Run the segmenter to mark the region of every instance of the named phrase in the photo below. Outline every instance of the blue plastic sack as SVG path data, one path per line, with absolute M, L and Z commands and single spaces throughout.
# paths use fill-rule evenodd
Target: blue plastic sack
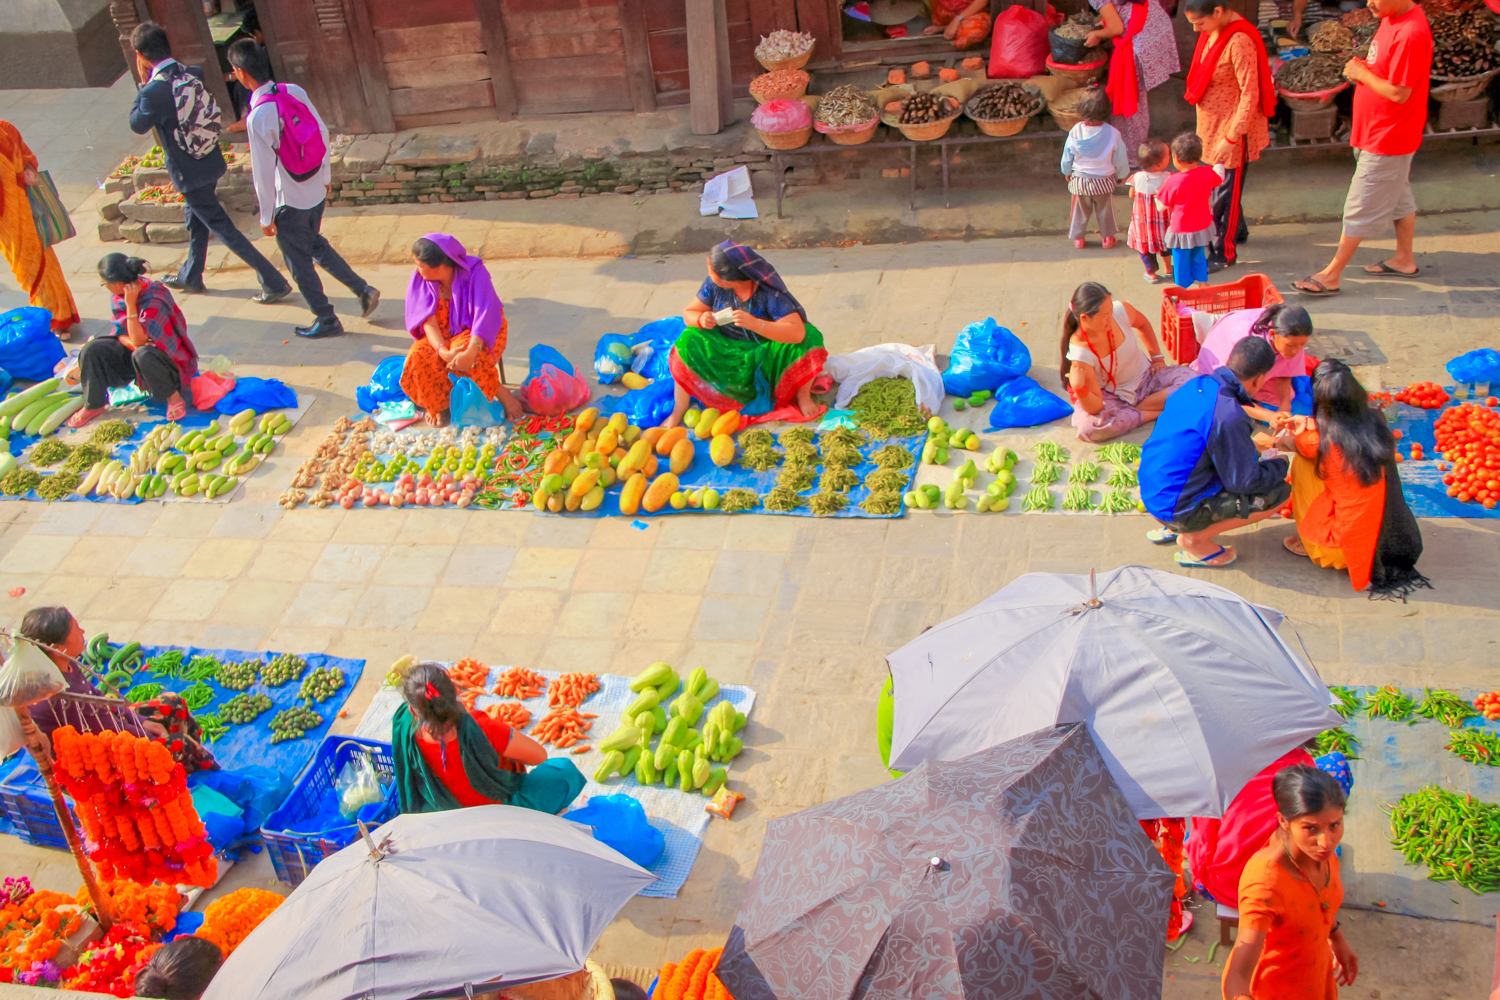
M 945 389 L 950 395 L 967 396 L 982 390 L 995 391 L 1002 383 L 1027 374 L 1031 366 L 1031 357 L 1028 349 L 1009 329 L 999 326 L 992 317 L 983 321 L 968 324 L 957 335 L 947 369 L 941 374 Z
M 664 835 L 648 823 L 643 805 L 630 795 L 616 794 L 605 796 L 593 796 L 584 807 L 565 813 L 563 818 L 592 827 L 595 839 L 611 847 L 642 867 L 648 867 L 660 858 L 665 848 Z
M 0 316 L 0 365 L 12 378 L 35 382 L 53 377 L 55 365 L 67 355 L 64 347 L 51 330 L 52 315 L 46 309 L 28 306 L 14 309 Z
M 260 828 L 268 815 L 280 806 L 292 789 L 291 778 L 276 768 L 252 764 L 244 768 L 197 772 L 188 779 L 190 787 L 207 786 L 233 802 L 242 812 L 246 831 L 252 832 Z
M 599 401 L 600 413 L 606 416 L 616 413 L 624 413 L 630 425 L 645 428 L 657 426 L 671 414 L 675 401 L 675 382 L 670 377 L 655 382 L 641 389 L 630 391 L 619 397 L 606 396 Z
M 10 388 L 14 381 L 13 377 L 6 371 L 0 367 L 0 398 L 3 398 Z
M 215 409 L 222 414 L 233 414 L 251 407 L 259 413 L 273 409 L 295 409 L 298 404 L 295 392 L 279 380 L 247 376 L 238 377 L 234 388 L 215 404 Z
M 1070 416 L 1072 412 L 1071 404 L 1043 388 L 1034 380 L 1027 376 L 1019 376 L 1004 383 L 996 390 L 995 401 L 990 418 L 990 429 L 1035 426 Z
M 633 371 L 645 378 L 655 380 L 671 378 L 669 354 L 685 326 L 681 316 L 674 316 L 648 323 L 633 335 L 605 334 L 596 345 L 594 367 L 600 384 L 611 384 L 628 371 Z
M 395 402 L 405 398 L 405 394 L 400 385 L 405 360 L 404 356 L 392 356 L 380 362 L 373 373 L 368 384 L 356 389 L 356 398 L 359 409 L 367 413 L 374 413 L 384 403 Z
M 193 806 L 206 829 L 207 838 L 215 851 L 221 850 L 243 836 L 246 832 L 242 810 L 227 797 L 205 784 L 190 784 Z
M 1477 349 L 1454 358 L 1447 363 L 1445 367 L 1450 376 L 1459 384 L 1471 384 L 1479 382 L 1500 382 L 1500 353 L 1492 349 Z
M 450 419 L 453 426 L 487 428 L 505 423 L 507 414 L 501 402 L 488 400 L 481 389 L 473 379 L 466 377 L 458 377 L 450 393 Z
M 1290 380 L 1294 393 L 1291 403 L 1291 412 L 1298 416 L 1311 416 L 1313 412 L 1313 403 L 1312 380 L 1310 376 L 1292 376 Z

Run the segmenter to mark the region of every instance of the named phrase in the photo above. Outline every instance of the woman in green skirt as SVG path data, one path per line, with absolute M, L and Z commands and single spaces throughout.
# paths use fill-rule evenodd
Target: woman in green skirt
M 811 398 L 811 386 L 828 358 L 821 333 L 807 321 L 805 310 L 791 294 L 774 268 L 752 249 L 727 240 L 708 253 L 708 277 L 683 315 L 686 326 L 671 353 L 670 363 L 675 382 L 675 407 L 665 426 L 677 426 L 693 398 L 719 411 L 737 410 L 750 418 L 775 413 L 775 419 L 810 420 L 824 412 Z

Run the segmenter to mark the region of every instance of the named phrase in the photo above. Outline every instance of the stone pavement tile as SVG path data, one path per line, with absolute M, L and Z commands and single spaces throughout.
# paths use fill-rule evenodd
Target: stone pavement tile
M 362 583 L 334 583 L 310 581 L 301 585 L 293 602 L 281 622 L 282 626 L 342 627 L 347 624 L 365 588 Z
M 728 529 L 723 546 L 726 551 L 780 552 L 791 551 L 793 544 L 804 524 L 804 519 L 789 517 L 779 517 L 753 515 L 728 518 Z
M 470 655 L 478 634 L 473 630 L 456 632 L 421 632 L 417 634 L 405 633 L 410 637 L 403 648 L 422 658 L 436 660 L 442 662 L 454 662 Z M 381 661 L 381 677 L 388 668 L 393 659 Z
M 1425 631 L 1421 623 L 1412 619 L 1397 619 L 1393 620 L 1362 618 L 1355 621 L 1345 620 L 1343 624 L 1341 649 L 1343 658 L 1353 664 L 1379 665 L 1393 667 L 1414 664 L 1426 659 Z
M 553 629 L 554 636 L 573 638 L 613 638 L 621 634 L 631 609 L 632 595 L 625 593 L 597 592 L 583 592 L 575 591 L 567 599 L 560 611 Z
M 97 576 L 107 579 L 115 574 L 126 561 L 135 545 L 134 538 L 105 537 L 86 535 L 79 538 L 67 555 L 59 564 L 55 572 L 68 575 L 80 575 Z
M 433 586 L 440 579 L 453 553 L 453 546 L 445 544 L 427 544 L 421 545 L 397 544 L 389 547 L 375 573 L 375 581 L 404 586 Z
M 830 800 L 870 789 L 891 780 L 891 775 L 882 763 L 877 751 L 868 752 L 839 754 L 825 786 L 825 793 Z M 873 711 L 870 715 L 873 721 Z
M 881 572 L 882 557 L 878 554 L 864 554 L 864 550 L 853 550 L 842 553 L 815 550 L 811 555 L 801 581 L 801 600 L 799 607 L 806 608 L 828 601 L 867 601 L 873 593 Z
M 626 639 L 616 646 L 609 662 L 588 669 L 598 672 L 607 672 L 621 676 L 632 677 L 653 663 L 666 662 L 679 669 L 683 663 L 688 644 L 684 642 L 666 641 L 654 639 L 632 640 Z M 680 668 L 680 674 L 687 668 Z
M 339 634 L 338 629 L 287 625 L 283 624 L 274 628 L 265 638 L 263 648 L 270 651 L 287 652 L 326 653 Z
M 566 672 L 597 670 L 600 664 L 608 663 L 616 647 L 614 640 L 597 638 L 560 637 L 550 639 L 545 643 L 536 663 L 536 669 Z
M 85 613 L 90 620 L 100 619 L 142 620 L 169 585 L 165 579 L 142 577 L 114 577 L 89 603 L 82 615 L 78 609 L 72 609 L 81 621 Z
M 656 534 L 649 529 L 643 531 L 633 527 L 630 518 L 605 517 L 597 520 L 594 530 L 588 542 L 590 549 L 648 549 L 656 545 Z
M 762 625 L 769 607 L 769 599 L 763 597 L 745 596 L 717 596 L 703 598 L 693 633 L 695 639 L 707 641 L 754 641 L 759 638 Z
M 25 607 L 60 606 L 80 609 L 86 607 L 109 582 L 106 576 L 71 576 L 52 574 L 34 590 L 28 590 L 24 598 Z
M 921 517 L 912 515 L 894 531 L 889 531 L 884 540 L 884 550 L 887 555 L 909 555 L 933 558 L 952 558 L 955 551 L 960 522 L 968 518 L 941 512 Z
M 183 621 L 155 620 L 154 615 L 152 620 L 145 621 L 131 635 L 132 639 L 146 645 L 196 646 L 204 627 L 202 621 Z
M 233 582 L 210 617 L 213 622 L 227 625 L 267 627 L 280 620 L 298 594 L 299 586 L 292 582 L 247 579 Z
M 795 618 L 793 614 L 776 612 L 768 615 L 763 626 L 759 650 L 761 657 L 779 657 L 790 643 Z
M 446 586 L 499 586 L 503 581 L 514 559 L 516 550 L 508 546 L 459 544 L 454 550 L 441 579 Z
M 223 508 L 216 504 L 180 503 L 162 504 L 162 511 L 146 534 L 153 537 L 186 538 L 199 539 L 207 536 L 221 515 Z
M 164 506 L 184 506 L 143 503 L 135 505 L 115 504 L 100 504 L 103 510 L 90 529 L 91 534 L 103 536 L 117 536 L 138 537 L 145 536 L 158 519 Z
M 370 582 L 386 553 L 386 546 L 374 544 L 354 544 L 332 543 L 325 546 L 317 562 L 309 573 L 313 581 L 329 583 L 361 584 Z
M 8 525 L 19 520 L 34 520 L 35 514 L 27 514 L 28 510 L 36 505 L 25 502 L 16 501 L 0 503 L 0 524 Z
M 709 513 L 679 514 L 658 519 L 661 524 L 661 534 L 657 542 L 657 548 L 684 549 L 717 549 L 722 547 L 728 532 L 728 522 L 733 519 Z
M 895 649 L 917 637 L 925 628 L 939 624 L 942 620 L 943 604 L 936 602 L 885 600 L 872 605 L 863 640 L 864 645 L 887 649 Z
M 651 557 L 651 552 L 646 549 L 598 549 L 591 542 L 584 552 L 573 580 L 574 590 L 599 591 L 633 591 L 639 588 Z
M 265 539 L 286 512 L 275 503 L 262 503 L 245 500 L 237 500 L 225 506 L 223 512 L 209 533 L 210 537 L 245 538 Z
M 263 625 L 237 625 L 213 623 L 204 626 L 197 639 L 197 643 L 203 647 L 213 649 L 217 648 L 256 651 L 264 648 L 262 644 L 267 635 L 267 628 Z M 303 652 L 311 652 L 314 650 L 303 650 Z
M 239 576 L 255 558 L 262 543 L 256 538 L 207 538 L 200 543 L 183 566 L 181 572 L 184 577 L 232 580 Z
M 489 516 L 488 512 L 477 512 L 445 507 L 437 511 L 428 511 L 424 517 L 407 519 L 395 541 L 397 545 L 439 545 L 452 546 L 458 544 L 465 535 L 466 529 L 474 519 Z
M 700 594 L 704 592 L 717 559 L 717 553 L 711 550 L 672 549 L 658 547 L 652 551 L 641 585 L 643 592 L 690 594 Z
M 894 555 L 887 555 L 882 562 L 873 597 L 877 599 L 894 599 L 912 601 L 943 601 L 947 594 L 953 562 L 952 558 Z
M 1492 669 L 1500 656 L 1500 632 L 1492 619 L 1469 617 L 1439 617 L 1435 615 L 1424 616 L 1425 648 L 1430 662 L 1450 668 L 1481 668 Z
M 387 586 L 375 585 L 367 588 L 361 596 L 349 620 L 349 626 L 356 628 L 413 629 L 421 613 L 428 603 L 432 592 L 431 588 L 424 586 Z
M 886 519 L 821 519 L 813 522 L 816 532 L 812 549 L 814 553 L 829 555 L 850 555 L 858 553 L 878 553 L 886 543 L 889 523 Z M 800 518 L 790 518 L 794 520 L 805 520 Z
M 199 622 L 207 621 L 230 587 L 227 582 L 220 581 L 180 579 L 170 583 L 148 613 L 148 621 Z
M 811 601 L 804 598 L 800 609 L 793 617 L 791 641 L 794 646 L 803 643 L 837 645 L 857 645 L 863 640 L 870 611 L 869 600 L 825 600 Z
M 831 644 L 800 646 L 783 654 L 775 685 L 777 697 L 794 693 L 802 697 L 815 694 L 823 705 L 830 699 L 837 701 L 851 695 L 861 702 L 867 697 L 863 692 L 872 683 L 878 688 L 888 671 L 883 662 L 884 648 L 856 645 L 839 645 Z
M 786 557 L 783 553 L 772 551 L 725 551 L 720 552 L 706 590 L 710 594 L 770 595 L 775 593 L 780 582 Z
M 703 600 L 695 595 L 640 593 L 634 596 L 624 617 L 623 636 L 630 639 L 672 641 L 686 640 L 692 633 L 695 620 Z M 699 633 L 696 638 L 707 638 Z
M 307 509 L 288 511 L 273 526 L 267 537 L 272 541 L 301 542 L 325 542 L 330 541 L 347 512 L 340 509 L 329 508 L 324 510 Z M 372 516 L 365 513 L 361 511 L 361 515 Z
M 819 753 L 787 753 L 783 749 L 799 746 L 795 743 L 781 745 L 788 734 L 773 727 L 766 730 L 772 742 L 757 742 L 745 741 L 747 749 L 753 747 L 761 753 L 743 755 L 736 759 L 734 776 L 756 792 L 756 813 L 782 815 L 826 802 L 825 787 L 831 777 L 834 761 L 831 755 Z M 741 820 L 739 810 L 746 802 L 736 809 L 735 820 Z
M 564 595 L 556 589 L 510 589 L 501 591 L 497 610 L 493 616 L 489 628 L 494 632 L 521 635 L 547 635 L 551 632 L 558 613 L 562 605 Z
M 246 576 L 251 579 L 279 580 L 291 582 L 299 582 L 305 579 L 321 557 L 325 546 L 320 542 L 286 541 L 267 540 L 261 543 L 255 559 L 246 572 Z
M 332 535 L 332 541 L 339 543 L 366 544 L 387 544 L 393 538 L 399 536 L 410 516 L 410 511 L 382 507 L 375 510 L 362 509 L 344 513 Z M 307 513 L 320 516 L 329 512 L 309 509 Z
M 358 717 L 368 705 L 368 699 L 383 683 L 383 679 L 391 664 L 400 657 L 409 653 L 427 659 L 426 650 L 412 650 L 413 634 L 408 630 L 396 630 L 381 628 L 345 629 L 335 637 L 326 650 L 329 655 L 366 660 L 366 667 L 348 703 L 351 717 Z M 435 654 L 431 659 L 446 659 Z
M 681 664 L 681 673 L 700 667 L 722 684 L 749 684 L 758 649 L 754 643 L 738 643 L 701 641 L 694 644 Z
M 1332 683 L 1347 683 L 1330 678 L 1329 671 L 1341 669 L 1340 617 L 1336 614 L 1330 613 L 1308 612 L 1284 619 L 1279 632 L 1294 650 L 1306 656 L 1325 681 Z
M 554 547 L 520 549 L 505 578 L 505 586 L 512 588 L 550 587 L 560 589 L 567 589 L 571 587 L 573 575 L 582 556 L 582 549 Z
M 0 561 L 0 574 L 44 574 L 53 572 L 69 553 L 77 542 L 77 538 L 73 536 L 47 535 L 27 536 L 15 541 Z
M 536 663 L 547 640 L 543 635 L 519 635 L 482 631 L 476 637 L 467 655 L 492 666 L 516 666 L 535 670 Z
M 416 627 L 421 632 L 476 633 L 488 626 L 499 603 L 500 587 L 472 586 L 440 586 L 432 588 L 431 595 L 426 607 L 418 618 Z
M 595 946 L 594 955 L 628 956 L 631 964 L 657 969 L 680 953 L 667 951 L 678 901 L 637 896 L 629 900 L 616 918 L 604 929 Z
M 472 546 L 501 546 L 518 547 L 524 544 L 530 525 L 531 516 L 521 512 L 503 512 L 496 514 L 486 512 L 482 515 L 477 514 L 464 526 L 463 543 Z
M 29 529 L 31 534 L 46 535 L 81 535 L 87 533 L 99 516 L 104 504 L 90 503 L 48 503 Z
M 192 556 L 200 543 L 200 539 L 184 538 L 143 538 L 134 542 L 126 565 L 135 575 L 174 578 L 180 575 L 183 567 Z
M 536 548 L 540 547 L 570 549 L 580 549 L 586 547 L 598 521 L 594 518 L 531 517 L 525 541 L 526 546 Z

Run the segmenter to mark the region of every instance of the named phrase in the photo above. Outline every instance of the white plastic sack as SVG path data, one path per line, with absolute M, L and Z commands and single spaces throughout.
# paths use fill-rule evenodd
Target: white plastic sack
M 0 671 L 0 705 L 16 708 L 30 705 L 43 700 L 65 689 L 66 684 L 61 673 L 48 655 L 30 641 L 17 637 Z
M 944 383 L 935 361 L 935 345 L 925 345 L 919 348 L 899 343 L 886 343 L 858 350 L 849 354 L 829 357 L 823 369 L 839 386 L 835 406 L 844 410 L 863 384 L 878 378 L 897 376 L 909 378 L 914 384 L 917 404 L 934 413 L 938 412 L 945 395 Z

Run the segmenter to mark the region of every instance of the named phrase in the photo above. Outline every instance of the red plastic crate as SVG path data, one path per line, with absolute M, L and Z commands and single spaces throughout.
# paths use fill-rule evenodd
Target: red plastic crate
M 1179 364 L 1188 364 L 1197 358 L 1199 348 L 1191 317 L 1179 315 L 1179 306 L 1220 316 L 1236 310 L 1261 307 L 1283 302 L 1284 298 L 1265 273 L 1252 273 L 1235 282 L 1192 289 L 1169 285 L 1162 292 L 1161 326 L 1164 350 Z

